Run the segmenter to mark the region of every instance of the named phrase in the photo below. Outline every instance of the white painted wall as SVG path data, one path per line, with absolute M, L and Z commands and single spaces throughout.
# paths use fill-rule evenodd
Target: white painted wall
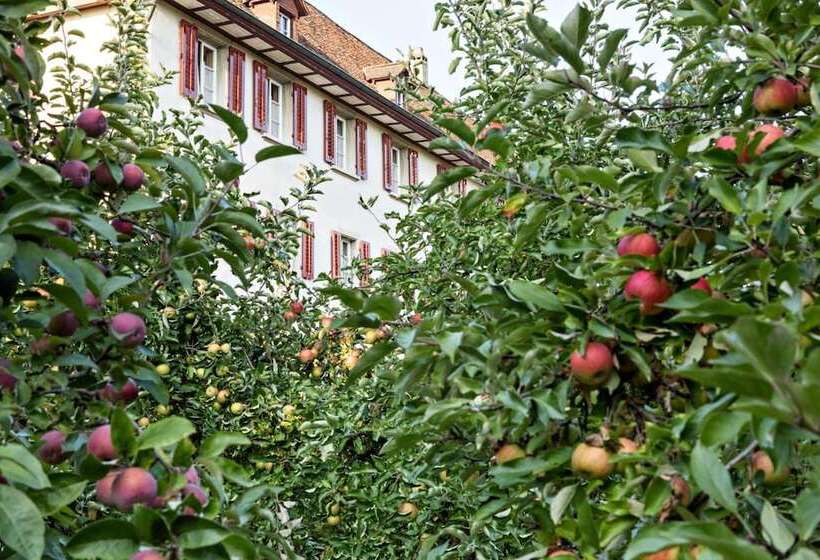
M 331 181 L 322 185 L 323 194 L 315 204 L 316 212 L 312 219 L 315 225 L 315 272 L 317 276 L 330 270 L 330 248 L 331 232 L 337 231 L 351 238 L 371 242 L 371 256 L 378 257 L 384 249 L 394 249 L 393 243 L 374 217 L 357 205 L 359 197 L 369 198 L 378 195 L 379 199 L 372 211 L 380 217 L 392 212 L 406 213 L 406 207 L 382 188 L 382 133 L 387 131 L 377 122 L 361 114 L 355 115 L 368 121 L 368 179 L 363 181 L 334 169 L 330 171 Z M 307 150 L 301 155 L 267 161 L 254 168 L 242 178 L 241 189 L 247 192 L 259 192 L 276 206 L 281 204 L 278 199 L 291 188 L 300 184 L 294 175 L 301 165 L 309 164 L 328 169 L 323 157 L 323 102 L 328 96 L 305 82 L 299 82 L 307 86 Z M 179 70 L 179 24 L 184 15 L 172 7 L 160 2 L 153 12 L 150 28 L 150 64 L 154 71 Z M 94 66 L 106 63 L 99 50 L 99 45 L 113 35 L 113 28 L 109 25 L 106 7 L 83 11 L 81 17 L 69 19 L 69 29 L 79 29 L 85 33 L 85 39 L 79 39 L 76 51 L 81 58 Z M 256 152 L 275 143 L 252 128 L 253 79 L 252 72 L 253 56 L 246 50 L 244 117 L 250 131 L 249 139 L 241 150 L 244 160 L 252 164 Z M 200 26 L 200 37 L 209 37 L 220 48 L 218 94 L 217 104 L 227 106 L 227 46 L 242 47 L 226 42 L 224 36 Z M 160 109 L 188 109 L 189 103 L 179 92 L 178 81 L 158 89 Z M 419 181 L 428 182 L 434 178 L 439 159 L 420 147 L 409 145 L 419 152 Z M 203 131 L 207 138 L 229 140 L 227 127 L 216 116 L 206 115 Z M 284 140 L 290 144 L 292 133 L 290 89 L 286 87 L 283 96 L 286 100 Z M 287 77 L 286 70 L 264 62 Z M 394 140 L 398 145 L 409 144 L 394 135 Z M 404 169 L 402 185 L 408 179 Z M 347 157 L 354 158 L 354 152 Z

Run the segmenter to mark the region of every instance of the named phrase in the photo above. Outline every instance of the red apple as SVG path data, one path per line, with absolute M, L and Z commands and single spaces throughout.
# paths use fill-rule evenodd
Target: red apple
M 803 107 L 811 105 L 811 99 L 810 94 L 812 85 L 810 78 L 804 77 L 799 79 L 797 84 L 795 85 L 797 96 L 796 107 Z
M 627 281 L 624 292 L 627 299 L 639 299 L 641 303 L 640 307 L 641 313 L 647 315 L 659 313 L 662 310 L 656 306 L 666 301 L 673 293 L 671 288 L 665 279 L 654 272 L 646 270 L 642 270 L 634 273 Z
M 154 550 L 143 550 L 133 554 L 130 558 L 130 560 L 166 560 L 165 556 Z
M 118 187 L 118 184 L 110 170 L 109 166 L 106 162 L 102 162 L 93 170 L 93 177 L 98 186 L 102 187 L 103 189 L 112 190 Z
M 53 336 L 66 337 L 71 337 L 78 329 L 80 325 L 79 321 L 74 313 L 70 311 L 65 311 L 52 317 L 47 326 L 46 331 Z
M 652 257 L 660 254 L 660 247 L 656 239 L 650 234 L 644 233 L 633 235 L 628 235 L 621 239 L 618 245 L 617 250 L 619 256 L 636 255 L 647 257 Z
M 292 311 L 288 310 L 283 313 L 283 317 L 287 322 L 291 322 L 297 319 L 297 314 Z
M 122 471 L 120 470 L 110 470 L 102 479 L 98 480 L 95 486 L 96 500 L 105 505 L 112 506 L 114 505 L 112 490 L 113 483 Z
M 64 236 L 70 236 L 73 232 L 73 222 L 67 218 L 55 217 L 50 217 L 47 221 L 59 230 L 60 234 Z
M 573 375 L 577 378 L 579 382 L 590 385 L 597 385 L 605 382 L 614 365 L 612 354 L 608 346 L 599 342 L 591 342 L 587 344 L 585 353 L 583 355 L 578 351 L 573 352 L 570 358 L 570 365 Z
M 111 221 L 111 225 L 114 229 L 114 230 L 123 235 L 128 236 L 133 235 L 134 229 L 134 225 L 132 222 L 118 218 L 116 218 Z
M 91 177 L 91 172 L 85 162 L 78 160 L 72 160 L 64 163 L 60 169 L 60 175 L 74 187 L 77 188 L 84 188 L 90 183 Z
M 305 364 L 309 364 L 315 360 L 317 356 L 317 352 L 311 348 L 305 348 L 299 352 L 298 357 L 301 362 Z
M 755 155 L 759 156 L 765 152 L 768 148 L 778 140 L 785 136 L 785 131 L 777 126 L 770 124 L 766 124 L 758 127 L 753 131 L 748 140 L 749 144 L 753 143 L 756 139 L 758 135 L 763 134 L 764 136 L 757 145 L 755 149 Z M 749 159 L 745 151 L 743 155 L 744 159 Z
M 158 483 L 151 473 L 144 469 L 136 467 L 131 467 L 122 471 L 113 482 L 111 490 L 113 504 L 121 511 L 126 512 L 130 512 L 135 504 L 139 503 L 149 505 L 157 496 Z
M 703 291 L 709 295 L 711 295 L 713 291 L 711 285 L 706 277 L 702 277 L 690 287 L 690 289 Z
M 113 444 L 111 436 L 111 425 L 103 425 L 92 431 L 89 437 L 87 445 L 87 451 L 101 461 L 110 461 L 117 458 L 117 452 Z
M 108 127 L 106 118 L 102 112 L 97 108 L 87 108 L 81 112 L 76 121 L 76 125 L 86 133 L 86 135 L 92 138 L 97 138 L 101 136 L 106 132 Z
M 122 169 L 123 175 L 122 187 L 128 191 L 135 191 L 140 189 L 144 182 L 145 175 L 142 169 L 134 163 L 129 163 L 124 165 Z
M 0 358 L 0 391 L 6 390 L 6 391 L 12 392 L 17 382 L 17 378 L 11 374 L 9 370 L 12 368 L 11 362 L 6 359 Z
M 84 294 L 82 299 L 85 306 L 91 309 L 97 310 L 101 307 L 101 303 L 98 297 L 94 293 L 87 289 Z
M 303 304 L 299 301 L 293 301 L 290 306 L 290 310 L 297 315 L 303 313 L 305 308 Z
M 111 321 L 110 327 L 110 331 L 113 337 L 120 341 L 121 345 L 127 348 L 132 348 L 138 346 L 144 341 L 146 334 L 146 329 L 145 324 L 142 318 L 132 313 L 125 312 L 115 315 Z
M 763 114 L 781 114 L 792 110 L 798 102 L 798 92 L 794 85 L 790 80 L 780 77 L 775 77 L 765 81 L 756 87 L 753 97 L 753 105 L 757 111 Z
M 53 465 L 61 463 L 65 459 L 65 454 L 62 448 L 66 438 L 64 434 L 58 430 L 52 430 L 42 435 L 41 440 L 43 443 L 38 452 L 40 459 L 45 463 Z

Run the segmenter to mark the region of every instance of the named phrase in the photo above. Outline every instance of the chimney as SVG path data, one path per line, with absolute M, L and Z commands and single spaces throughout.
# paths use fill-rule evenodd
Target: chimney
M 408 68 L 411 79 L 418 84 L 427 85 L 429 80 L 428 60 L 423 48 L 419 47 L 415 48 L 411 46 L 408 50 Z

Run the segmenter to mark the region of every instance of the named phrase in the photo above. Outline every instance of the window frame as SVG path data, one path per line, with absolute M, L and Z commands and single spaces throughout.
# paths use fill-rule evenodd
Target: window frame
M 337 113 L 335 117 L 334 138 L 336 167 L 343 170 L 349 170 L 349 152 L 348 148 L 349 138 L 348 130 L 350 121 Z M 340 128 L 341 130 L 341 138 L 340 135 Z
M 197 40 L 197 87 L 199 94 L 206 103 L 214 104 L 218 102 L 218 83 L 219 61 L 219 48 L 212 43 L 201 37 Z M 205 60 L 205 50 L 211 50 L 213 54 L 213 66 L 209 69 L 212 73 L 211 79 L 212 99 L 206 98 L 206 92 L 204 76 L 204 72 L 206 67 Z
M 283 141 L 285 124 L 284 121 L 284 84 L 278 80 L 274 78 L 268 73 L 265 90 L 266 94 L 265 100 L 267 113 L 266 117 L 267 121 L 266 123 L 267 133 L 270 137 L 278 141 Z M 273 118 L 274 116 L 272 94 L 272 86 L 277 86 L 279 92 L 278 109 L 276 116 L 279 128 L 278 134 L 275 134 L 273 128 Z
M 353 266 L 354 262 L 358 257 L 357 248 L 358 244 L 356 239 L 340 233 L 339 254 L 339 266 L 340 280 L 344 283 L 348 283 L 352 285 L 356 279 L 356 272 Z M 348 252 L 347 261 L 345 261 L 345 247 L 348 247 Z
M 293 38 L 294 21 L 294 17 L 290 13 L 280 9 L 277 20 L 277 31 L 289 38 Z M 286 30 L 283 30 L 283 22 L 286 22 Z
M 401 179 L 403 167 L 403 148 L 394 144 L 391 147 L 391 191 L 397 190 L 401 183 Z

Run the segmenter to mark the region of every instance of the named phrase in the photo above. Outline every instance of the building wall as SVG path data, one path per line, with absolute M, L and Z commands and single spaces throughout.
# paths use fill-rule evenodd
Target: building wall
M 330 245 L 332 232 L 336 231 L 356 240 L 370 242 L 371 256 L 377 257 L 385 250 L 394 250 L 394 244 L 381 228 L 378 220 L 357 205 L 359 198 L 380 197 L 372 211 L 382 218 L 389 212 L 406 213 L 406 206 L 384 190 L 382 178 L 382 134 L 387 130 L 377 122 L 337 102 L 338 111 L 366 120 L 368 124 L 367 143 L 368 179 L 362 180 L 325 164 L 323 155 L 324 123 L 323 100 L 335 101 L 305 82 L 298 82 L 307 87 L 307 149 L 300 155 L 266 161 L 254 167 L 242 178 L 240 188 L 246 192 L 258 192 L 275 206 L 282 205 L 278 198 L 300 183 L 294 175 L 302 165 L 312 164 L 329 171 L 330 181 L 322 185 L 323 194 L 315 203 L 316 212 L 311 218 L 315 226 L 315 274 L 329 272 L 331 259 Z M 253 55 L 236 45 L 228 43 L 224 37 L 198 24 L 201 37 L 211 40 L 219 48 L 217 105 L 227 106 L 227 47 L 234 46 L 245 52 L 244 118 L 250 131 L 249 138 L 242 148 L 241 157 L 251 166 L 257 151 L 277 143 L 252 128 L 253 94 Z M 151 18 L 150 64 L 154 71 L 179 70 L 179 25 L 185 14 L 163 3 L 159 3 Z M 80 56 L 99 65 L 107 61 L 99 55 L 99 44 L 113 35 L 113 29 L 107 23 L 106 7 L 84 11 L 81 17 L 70 19 L 69 28 L 82 30 L 86 35 L 76 47 Z M 419 151 L 419 181 L 428 183 L 437 174 L 437 165 L 443 161 L 421 148 L 393 135 L 394 143 Z M 180 94 L 177 80 L 158 89 L 160 109 L 189 109 L 189 101 Z M 206 114 L 202 132 L 210 139 L 229 141 L 228 128 L 214 115 Z M 290 90 L 287 86 L 283 96 L 286 100 L 284 142 L 290 144 L 292 135 Z M 265 61 L 272 69 L 281 71 L 281 77 L 291 79 L 285 70 Z M 406 184 L 408 171 L 404 168 L 400 185 Z M 348 149 L 350 161 L 354 161 L 354 152 Z

